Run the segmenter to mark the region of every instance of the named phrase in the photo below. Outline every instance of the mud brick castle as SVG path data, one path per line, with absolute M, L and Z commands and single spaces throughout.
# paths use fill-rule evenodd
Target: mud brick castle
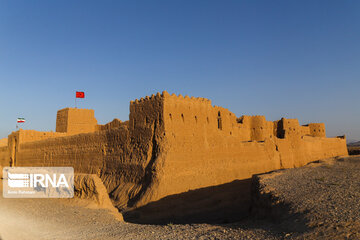
M 139 207 L 167 196 L 205 187 L 223 184 L 239 179 L 247 179 L 253 175 L 277 169 L 298 167 L 316 160 L 348 154 L 345 137 L 327 138 L 324 123 L 314 123 L 301 126 L 297 119 L 282 119 L 274 122 L 266 120 L 264 116 L 243 116 L 238 118 L 235 114 L 224 108 L 212 105 L 209 99 L 171 95 L 165 92 L 130 102 L 130 111 L 129 120 L 124 122 L 117 119 L 105 125 L 98 125 L 93 110 L 85 109 L 66 108 L 58 111 L 56 122 L 56 132 L 41 132 L 33 130 L 20 130 L 10 134 L 7 139 L 0 141 L 0 166 L 73 166 L 76 173 L 97 174 L 102 180 L 114 204 L 120 209 L 131 207 Z

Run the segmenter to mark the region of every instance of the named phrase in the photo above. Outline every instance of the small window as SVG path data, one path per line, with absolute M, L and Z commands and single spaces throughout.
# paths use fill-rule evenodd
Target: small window
M 221 114 L 219 110 L 218 115 L 218 129 L 222 130 L 222 123 Z
M 198 122 L 197 117 L 196 115 L 195 117 L 195 122 L 197 123 Z
M 184 122 L 184 116 L 185 115 L 181 114 L 182 121 Z

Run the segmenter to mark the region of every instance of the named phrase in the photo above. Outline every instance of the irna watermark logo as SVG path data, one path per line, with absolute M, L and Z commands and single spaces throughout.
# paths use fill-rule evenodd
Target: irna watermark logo
M 74 194 L 74 171 L 72 167 L 12 167 L 14 168 L 6 167 L 3 170 L 3 196 L 6 198 L 72 198 Z

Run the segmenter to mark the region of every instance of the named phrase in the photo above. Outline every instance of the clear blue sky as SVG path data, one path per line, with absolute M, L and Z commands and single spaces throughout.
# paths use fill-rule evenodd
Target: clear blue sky
M 311 122 L 325 122 L 328 136 L 346 134 L 349 139 L 360 140 L 360 1 L 355 0 L 293 1 L 222 1 L 200 0 L 182 1 L 178 0 L 156 1 L 27 1 L 0 1 L 0 138 L 5 137 L 16 128 L 16 117 L 25 117 L 27 121 L 22 128 L 48 131 L 55 130 L 56 113 L 58 109 L 74 106 L 74 95 L 76 90 L 84 90 L 87 98 L 79 103 L 79 107 L 94 109 L 99 123 L 103 124 L 115 118 L 128 120 L 130 100 L 166 90 L 171 93 L 210 98 L 214 104 L 225 107 L 237 115 L 265 115 L 268 120 L 297 117 L 302 125 Z

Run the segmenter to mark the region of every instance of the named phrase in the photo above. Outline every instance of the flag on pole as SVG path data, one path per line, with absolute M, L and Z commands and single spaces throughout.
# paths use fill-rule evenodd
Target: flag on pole
M 24 123 L 25 122 L 25 118 L 17 118 L 17 123 Z
M 85 93 L 84 92 L 80 92 L 76 91 L 76 98 L 85 98 Z

